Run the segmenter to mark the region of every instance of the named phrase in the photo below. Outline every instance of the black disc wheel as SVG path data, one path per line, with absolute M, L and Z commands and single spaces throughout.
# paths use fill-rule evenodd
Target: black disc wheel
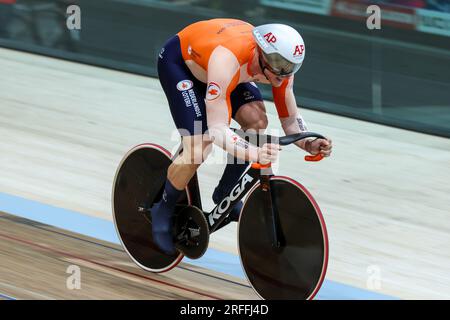
M 252 188 L 243 205 L 238 227 L 238 246 L 242 265 L 250 283 L 258 295 L 264 299 L 312 299 L 320 288 L 325 276 L 328 260 L 328 239 L 325 223 L 318 205 L 306 189 L 296 181 L 286 177 L 274 176 L 270 180 L 272 199 L 272 204 L 276 207 L 280 246 L 276 246 L 270 235 L 270 231 L 273 224 L 271 217 L 272 211 L 264 205 L 267 192 L 262 190 L 259 183 Z
M 166 149 L 154 144 L 144 144 L 135 147 L 127 153 L 121 162 L 117 170 L 113 185 L 112 200 L 113 216 L 116 230 L 124 248 L 133 261 L 143 269 L 153 272 L 165 272 L 175 267 L 183 259 L 183 254 L 177 251 L 174 255 L 167 255 L 160 250 L 153 241 L 150 215 L 148 209 L 161 198 L 162 193 L 167 174 L 167 170 L 171 162 L 171 155 Z M 191 204 L 187 187 L 178 200 L 178 208 Z

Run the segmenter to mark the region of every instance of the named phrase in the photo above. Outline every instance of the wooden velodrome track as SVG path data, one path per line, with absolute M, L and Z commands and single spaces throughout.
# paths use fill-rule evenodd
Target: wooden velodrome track
M 450 140 L 307 110 L 301 110 L 311 130 L 331 137 L 335 145 L 333 157 L 319 163 L 307 163 L 302 160 L 304 154 L 294 147 L 284 147 L 278 166 L 278 173 L 298 180 L 310 190 L 320 205 L 328 226 L 330 246 L 330 257 L 327 278 L 365 289 L 374 266 L 379 271 L 380 281 L 378 292 L 402 298 L 450 298 L 450 184 Z M 158 80 L 140 76 L 8 50 L 0 48 L 0 192 L 18 196 L 112 221 L 110 198 L 112 181 L 119 161 L 129 148 L 143 142 L 156 142 L 173 151 L 179 142 Z M 256 297 L 244 280 L 185 264 L 164 275 L 153 275 L 137 269 L 118 246 L 45 226 L 2 213 L 0 219 L 0 292 L 7 292 L 18 298 L 173 298 L 201 299 L 228 298 L 246 299 Z M 199 176 L 205 208 L 212 208 L 211 194 L 224 165 L 211 161 L 224 156 L 217 148 L 208 164 L 201 167 Z M 90 268 L 85 280 L 87 291 L 68 291 L 64 285 L 67 275 L 61 266 L 71 261 Z M 235 223 L 212 235 L 210 247 L 237 255 Z M 280 128 L 272 102 L 267 102 L 271 130 Z M 223 287 L 219 294 L 215 288 Z

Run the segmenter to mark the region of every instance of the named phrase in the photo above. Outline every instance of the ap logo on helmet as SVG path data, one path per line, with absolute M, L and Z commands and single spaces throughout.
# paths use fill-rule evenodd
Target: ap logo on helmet
M 295 57 L 300 55 L 300 57 L 303 53 L 305 48 L 304 49 L 304 45 L 296 45 L 295 50 L 293 56 Z

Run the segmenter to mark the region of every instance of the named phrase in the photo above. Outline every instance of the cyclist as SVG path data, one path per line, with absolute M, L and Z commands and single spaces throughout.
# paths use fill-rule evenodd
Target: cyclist
M 191 24 L 167 41 L 159 54 L 158 65 L 159 79 L 168 101 L 173 119 L 182 137 L 183 153 L 175 159 L 169 168 L 162 198 L 152 209 L 152 230 L 155 243 L 167 254 L 175 254 L 172 236 L 172 217 L 177 199 L 208 154 L 212 142 L 231 154 L 223 175 L 213 193 L 213 199 L 216 204 L 229 193 L 250 162 L 268 163 L 276 160 L 279 149 L 279 145 L 269 144 L 258 147 L 237 136 L 229 127 L 231 118 L 235 119 L 243 130 L 264 130 L 267 126 L 267 118 L 262 96 L 255 82 L 272 84 L 273 97 L 282 126 L 286 134 L 298 133 L 306 130 L 305 122 L 299 114 L 293 91 L 294 74 L 300 69 L 305 56 L 305 46 L 302 38 L 298 32 L 290 26 L 279 24 L 268 24 L 256 27 L 244 21 L 233 19 L 212 19 Z M 332 143 L 329 138 L 297 142 L 298 147 L 314 155 L 320 153 L 325 157 L 331 155 Z M 229 221 L 238 221 L 241 204 L 235 207 L 228 217 Z M 245 161 L 232 161 L 234 156 Z

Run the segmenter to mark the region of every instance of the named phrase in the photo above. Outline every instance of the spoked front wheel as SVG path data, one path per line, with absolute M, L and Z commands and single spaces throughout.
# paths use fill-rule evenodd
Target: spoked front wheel
M 272 204 L 277 207 L 279 228 L 281 243 L 280 247 L 273 246 L 273 242 L 270 234 L 271 227 L 270 210 L 264 204 L 266 195 L 258 183 L 251 189 L 242 209 L 238 226 L 238 246 L 242 265 L 250 283 L 258 295 L 264 299 L 312 299 L 321 287 L 326 272 L 328 260 L 328 239 L 325 223 L 318 205 L 309 193 L 301 184 L 287 177 L 273 176 L 270 180 L 272 192 Z

